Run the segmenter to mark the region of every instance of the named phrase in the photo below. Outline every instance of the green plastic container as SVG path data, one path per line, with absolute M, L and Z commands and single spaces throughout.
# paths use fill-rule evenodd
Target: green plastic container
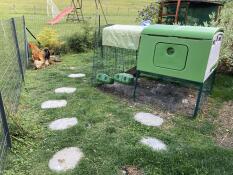
M 219 28 L 207 27 L 189 26 L 167 25 L 152 25 L 145 28 L 142 33 L 141 38 L 137 63 L 137 70 L 142 72 L 156 74 L 180 79 L 187 80 L 195 82 L 202 83 L 211 75 L 216 68 L 218 63 L 220 50 L 221 45 L 223 36 L 223 30 Z
M 134 82 L 134 78 L 133 75 L 125 73 L 121 73 L 114 75 L 114 80 L 120 83 L 127 84 L 131 84 Z
M 108 75 L 103 73 L 98 73 L 96 76 L 97 81 L 105 84 L 113 84 L 114 83 L 114 79 Z

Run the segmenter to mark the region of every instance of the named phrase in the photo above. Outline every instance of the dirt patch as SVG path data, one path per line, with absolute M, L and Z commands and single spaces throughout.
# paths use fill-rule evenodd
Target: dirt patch
M 140 78 L 139 83 L 136 94 L 136 102 L 139 103 L 148 104 L 153 106 L 158 107 L 163 110 L 167 111 L 171 113 L 178 113 L 191 116 L 195 107 L 197 92 L 198 91 L 193 88 L 184 87 L 173 83 L 162 83 L 158 81 L 154 80 L 149 80 L 144 78 Z M 130 85 L 126 85 L 117 83 L 112 84 L 114 85 L 103 85 L 99 87 L 101 91 L 108 92 L 126 99 L 129 101 L 133 101 L 133 96 L 134 86 Z
M 233 148 L 233 101 L 229 101 L 224 103 L 223 106 L 219 112 L 219 114 L 217 118 L 214 122 L 217 126 L 217 129 L 215 134 L 216 140 L 219 145 L 224 147 Z
M 144 175 L 143 171 L 138 168 L 135 166 L 124 166 L 122 169 L 122 174 L 125 175 Z

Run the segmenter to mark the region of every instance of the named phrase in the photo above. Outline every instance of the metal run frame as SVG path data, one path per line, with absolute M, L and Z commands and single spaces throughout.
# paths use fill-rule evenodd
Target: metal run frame
M 84 21 L 84 18 L 82 10 L 82 0 L 71 0 L 71 6 L 75 7 L 74 8 L 73 11 L 69 14 L 68 15 L 66 21 L 72 21 L 72 22 L 76 21 L 81 22 L 79 21 Z M 79 14 L 80 11 L 80 16 Z
M 83 0 L 71 0 L 71 6 L 75 7 L 74 8 L 74 10 L 69 14 L 68 15 L 66 19 L 66 21 L 74 21 L 72 22 L 76 21 L 80 22 L 81 21 L 85 21 L 84 19 L 83 10 L 82 12 L 83 6 Z M 103 16 L 106 24 L 108 24 L 108 23 L 104 10 L 101 0 L 94 0 L 95 5 L 97 13 L 96 13 L 98 17 L 102 13 Z M 80 16 L 79 14 L 80 11 Z
M 130 74 L 136 74 L 136 61 L 138 56 L 138 52 L 137 50 L 127 49 L 109 46 L 103 46 L 102 43 L 102 34 L 103 28 L 107 27 L 112 26 L 112 24 L 108 24 L 101 26 L 100 20 L 100 16 L 97 17 L 98 21 L 98 26 L 95 31 L 94 36 L 94 48 L 93 57 L 92 62 L 93 60 L 92 71 L 92 85 L 94 86 L 99 84 L 96 80 L 96 74 L 102 69 L 101 73 L 107 73 L 107 74 L 112 76 L 114 74 L 118 73 L 122 73 L 124 72 Z M 114 59 L 114 66 L 106 68 L 103 67 L 101 68 L 98 67 L 98 62 L 102 62 L 109 61 L 108 57 L 109 58 Z M 125 58 L 130 59 L 126 61 L 125 62 Z M 116 63 L 119 61 L 119 64 Z M 121 65 L 120 67 L 119 65 L 120 63 Z M 119 66 L 118 68 L 117 65 Z

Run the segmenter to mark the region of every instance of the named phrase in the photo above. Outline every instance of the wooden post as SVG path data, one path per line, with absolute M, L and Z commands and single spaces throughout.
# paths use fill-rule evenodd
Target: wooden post
M 175 23 L 178 24 L 179 14 L 180 7 L 181 3 L 181 0 L 177 0 L 177 5 L 175 19 Z

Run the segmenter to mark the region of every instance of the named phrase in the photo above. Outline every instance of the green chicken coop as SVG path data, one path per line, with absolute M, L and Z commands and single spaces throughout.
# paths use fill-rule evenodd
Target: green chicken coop
M 126 84 L 135 84 L 134 95 L 134 99 L 136 96 L 136 92 L 138 84 L 138 78 L 143 75 L 147 76 L 158 77 L 166 80 L 191 84 L 198 88 L 199 91 L 194 112 L 194 116 L 196 116 L 200 105 L 201 98 L 207 82 L 211 84 L 218 63 L 221 45 L 223 37 L 223 30 L 220 28 L 189 26 L 167 25 L 158 24 L 156 25 L 151 25 L 146 27 L 125 25 L 115 25 L 107 26 L 100 30 L 98 30 L 98 36 L 96 40 L 97 45 L 95 49 L 95 54 L 93 62 L 93 81 L 102 84 L 112 84 L 115 82 Z
M 203 86 L 216 69 L 218 63 L 221 45 L 223 37 L 223 30 L 220 28 L 189 26 L 167 25 L 151 25 L 143 30 L 141 37 L 137 62 L 137 74 L 136 81 L 141 73 L 146 74 L 157 75 L 176 79 L 185 81 L 190 82 L 199 86 L 200 88 L 196 108 L 194 115 L 196 115 L 199 107 L 199 101 L 201 97 Z M 137 81 L 135 84 L 135 91 L 137 86 Z
M 203 27 L 182 26 L 174 25 L 153 25 L 144 29 L 141 36 L 141 40 L 139 50 L 139 54 L 137 64 L 137 70 L 146 72 L 159 74 L 167 76 L 191 81 L 201 83 L 205 82 L 208 78 L 213 72 L 217 66 L 221 43 L 223 36 L 223 30 L 219 28 Z

